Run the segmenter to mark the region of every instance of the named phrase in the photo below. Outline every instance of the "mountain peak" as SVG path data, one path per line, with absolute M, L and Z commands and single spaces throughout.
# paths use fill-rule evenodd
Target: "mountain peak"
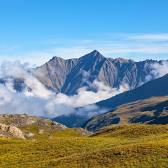
M 84 59 L 94 60 L 101 59 L 105 59 L 105 58 L 99 51 L 95 50 L 93 50 L 93 51 L 81 57 L 82 61 Z
M 96 50 L 94 50 L 90 53 L 97 55 L 98 54 L 100 54 L 100 52 Z
M 95 50 L 94 50 L 88 54 L 95 56 L 100 56 L 104 57 L 99 51 Z
M 52 59 L 49 60 L 49 62 L 56 60 L 65 60 L 62 58 L 57 56 L 53 56 Z

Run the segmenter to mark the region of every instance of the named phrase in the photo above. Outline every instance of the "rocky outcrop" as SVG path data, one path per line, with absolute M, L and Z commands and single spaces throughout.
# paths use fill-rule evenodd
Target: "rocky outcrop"
M 30 139 L 34 138 L 40 134 L 41 135 L 51 134 L 53 132 L 58 131 L 62 131 L 66 129 L 67 127 L 59 123 L 55 122 L 51 120 L 33 116 L 29 116 L 25 114 L 2 114 L 4 115 L 0 115 L 0 136 L 3 137 L 11 137 L 25 139 Z
M 38 117 L 34 116 L 30 116 L 26 114 L 3 114 L 1 115 L 0 116 L 0 123 L 6 124 L 8 125 L 12 125 L 16 127 L 22 127 L 31 125 L 35 125 L 39 127 L 47 127 L 45 128 L 52 127 L 54 129 L 64 129 L 67 127 L 61 124 L 48 119 Z
M 14 126 L 10 125 L 8 125 L 0 123 L 0 136 L 7 137 L 13 137 L 23 139 L 25 139 L 24 134 L 20 129 Z

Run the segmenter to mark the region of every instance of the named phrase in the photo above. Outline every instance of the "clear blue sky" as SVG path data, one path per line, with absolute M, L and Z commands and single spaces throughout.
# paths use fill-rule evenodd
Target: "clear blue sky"
M 76 57 L 81 55 L 94 49 L 100 50 L 105 55 L 109 57 L 125 57 L 137 60 L 148 58 L 157 59 L 168 59 L 168 0 L 0 0 L 0 60 L 7 58 L 23 59 L 28 62 L 32 58 L 36 59 L 36 64 L 40 58 L 40 64 L 54 55 L 65 57 Z

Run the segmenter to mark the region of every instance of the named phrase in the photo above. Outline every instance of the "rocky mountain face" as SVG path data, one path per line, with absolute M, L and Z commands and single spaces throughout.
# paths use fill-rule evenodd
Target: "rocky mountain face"
M 34 72 L 35 75 L 39 80 L 42 83 L 48 88 L 54 90 L 56 92 L 60 92 L 64 84 L 67 77 L 67 76 L 75 66 L 76 65 L 78 60 L 76 59 L 71 59 L 65 60 L 61 58 L 57 57 L 53 57 L 51 60 L 40 67 L 36 68 Z
M 18 128 L 14 126 L 10 125 L 2 124 L 0 122 L 0 137 L 15 137 L 16 138 L 25 139 L 24 133 Z
M 138 62 L 131 60 L 124 59 L 120 58 L 114 59 L 105 57 L 100 53 L 95 50 L 79 58 L 73 59 L 68 59 L 66 60 L 59 57 L 53 57 L 50 61 L 39 67 L 33 69 L 33 75 L 45 86 L 49 89 L 57 93 L 61 92 L 68 95 L 72 95 L 76 94 L 79 89 L 83 87 L 87 88 L 87 90 L 97 91 L 97 86 L 94 85 L 94 81 L 98 81 L 104 84 L 113 88 L 117 88 L 127 85 L 129 89 L 133 89 L 139 86 L 148 81 L 147 77 L 150 75 L 150 81 L 156 77 L 151 75 L 152 70 L 153 70 L 152 66 L 156 63 L 161 65 L 161 61 L 149 60 Z M 27 87 L 25 83 L 24 84 L 24 79 L 14 78 L 10 78 L 10 76 L 6 79 L 0 79 L 0 85 L 13 79 L 14 89 L 20 92 L 26 89 L 31 91 L 31 88 Z
M 132 60 L 128 60 L 120 58 L 116 59 L 106 58 L 101 54 L 95 50 L 90 53 L 83 56 L 78 59 L 71 59 L 65 60 L 59 57 L 55 57 L 45 64 L 35 69 L 34 73 L 39 80 L 47 87 L 57 92 L 61 92 L 68 95 L 72 95 L 77 93 L 78 89 L 82 87 L 86 87 L 90 90 L 95 90 L 92 82 L 96 80 L 102 82 L 106 85 L 111 87 L 115 87 L 117 88 L 124 84 L 126 84 L 132 89 L 136 88 L 147 81 L 146 78 L 151 72 L 151 66 L 155 63 L 160 63 L 159 61 L 149 60 L 144 61 L 140 62 L 135 62 Z

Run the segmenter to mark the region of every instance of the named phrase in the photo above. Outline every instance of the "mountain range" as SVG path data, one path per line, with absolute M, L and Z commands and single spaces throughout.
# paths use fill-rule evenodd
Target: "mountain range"
M 155 80 L 158 76 L 155 75 L 154 69 L 154 65 L 161 65 L 163 61 L 148 60 L 137 62 L 130 60 L 119 58 L 114 59 L 105 57 L 100 53 L 95 50 L 90 53 L 83 56 L 77 59 L 71 59 L 65 60 L 59 57 L 55 57 L 45 64 L 35 70 L 35 75 L 46 87 L 51 89 L 57 92 L 61 92 L 68 95 L 72 95 L 77 94 L 78 90 L 83 87 L 95 92 L 97 91 L 93 84 L 95 80 L 103 83 L 103 84 L 112 88 L 118 88 L 123 85 L 126 84 L 130 90 L 126 92 L 120 94 L 106 100 L 103 100 L 94 104 L 100 109 L 105 109 L 106 112 L 110 111 L 123 104 L 145 99 L 151 98 L 153 96 L 164 96 L 168 95 L 167 85 L 168 81 L 168 74 L 163 77 Z M 78 127 L 87 125 L 86 120 L 89 119 L 85 116 L 81 116 L 77 114 L 72 114 L 70 115 L 65 115 L 54 118 L 55 121 L 60 122 L 70 127 Z M 85 110 L 87 106 L 85 107 L 81 107 L 80 111 L 81 110 L 89 112 Z M 157 68 L 155 71 L 159 71 Z
M 160 70 L 154 65 L 160 66 L 163 65 L 163 61 L 152 60 L 148 60 L 137 62 L 128 59 L 118 58 L 114 59 L 105 57 L 96 50 L 95 50 L 79 58 L 67 59 L 68 60 L 58 57 L 54 57 L 42 66 L 33 69 L 32 73 L 45 87 L 52 91 L 70 96 L 78 94 L 79 89 L 84 88 L 95 93 L 98 92 L 98 88 L 94 84 L 95 81 L 103 83 L 103 86 L 119 89 L 122 85 L 127 85 L 129 90 L 107 99 L 96 103 L 77 108 L 73 111 L 79 111 L 86 115 L 82 115 L 75 113 L 68 115 L 62 115 L 52 119 L 69 127 L 83 127 L 89 130 L 94 131 L 104 126 L 111 124 L 120 124 L 123 120 L 118 111 L 132 107 L 134 105 L 136 105 L 133 117 L 131 112 L 124 110 L 123 114 L 126 119 L 126 123 L 168 123 L 167 118 L 167 110 L 162 113 L 156 113 L 152 111 L 157 111 L 158 103 L 163 103 L 161 107 L 167 109 L 167 103 L 158 101 L 153 104 L 151 103 L 152 97 L 164 97 L 168 96 L 168 91 L 167 87 L 168 81 L 168 74 L 158 79 L 159 75 L 155 72 Z M 16 79 L 13 80 L 15 90 L 22 92 L 26 87 L 23 79 Z M 155 106 L 157 107 L 150 111 L 145 119 L 141 112 L 144 106 L 141 106 L 141 102 L 148 102 L 148 106 Z M 4 84 L 8 79 L 4 78 L 0 79 L 0 83 Z M 92 111 L 97 112 L 88 116 L 87 113 L 92 113 Z M 27 91 L 31 91 L 32 88 L 27 87 Z M 91 107 L 96 107 L 95 111 Z M 168 63 L 168 61 L 164 62 Z
M 118 111 L 125 109 L 124 112 L 124 116 L 127 116 L 130 120 L 127 119 L 125 123 L 123 124 L 143 122 L 142 123 L 148 122 L 155 123 L 168 123 L 168 111 L 164 111 L 164 115 L 162 115 L 162 109 L 167 109 L 167 105 L 168 87 L 167 88 L 168 80 L 168 74 L 166 74 L 166 75 L 160 78 L 153 80 L 150 81 L 136 88 L 122 93 L 105 100 L 103 100 L 94 104 L 92 104 L 80 108 L 80 111 L 85 111 L 86 113 L 90 112 L 85 109 L 89 109 L 90 106 L 96 106 L 98 111 L 103 111 L 103 114 L 98 115 L 94 116 L 90 119 L 86 117 L 78 115 L 77 113 L 72 115 L 66 116 L 60 116 L 53 120 L 60 122 L 71 127 L 77 127 L 81 126 L 93 131 L 94 130 L 98 129 L 99 127 L 108 125 L 113 124 L 117 124 L 122 123 L 120 117 L 116 117 L 118 116 Z M 149 107 L 155 104 L 156 108 L 152 109 L 154 110 L 148 111 L 148 115 L 154 117 L 146 117 L 146 119 L 145 119 L 141 116 L 145 115 L 143 113 L 139 113 L 143 107 L 143 101 L 145 101 L 145 107 Z M 130 114 L 132 115 L 131 111 L 130 110 L 130 106 L 135 108 L 133 117 L 142 117 L 141 120 L 133 120 Z M 159 110 L 157 108 L 159 103 L 163 104 L 162 105 L 161 108 L 160 113 L 152 113 Z M 153 97 L 158 101 L 153 104 L 152 103 L 153 101 L 152 96 Z M 163 100 L 164 97 L 165 102 L 161 100 Z M 122 105 L 126 105 L 123 108 Z M 129 109 L 129 111 L 126 110 Z M 120 108 L 121 105 L 121 110 Z
M 90 53 L 83 56 L 77 59 L 71 59 L 65 60 L 58 57 L 54 57 L 48 62 L 35 70 L 35 75 L 46 87 L 51 89 L 58 93 L 61 92 L 68 95 L 72 95 L 77 94 L 78 90 L 83 87 L 96 92 L 96 88 L 94 88 L 93 82 L 96 80 L 112 88 L 118 88 L 124 84 L 128 85 L 130 90 L 115 96 L 106 100 L 103 100 L 94 104 L 100 109 L 107 109 L 103 111 L 109 112 L 106 118 L 106 113 L 94 117 L 90 119 L 88 117 L 75 114 L 59 116 L 53 120 L 64 124 L 70 127 L 84 127 L 89 130 L 94 131 L 104 126 L 114 123 L 120 123 L 121 118 L 116 115 L 113 111 L 119 106 L 133 102 L 152 98 L 150 97 L 163 96 L 167 96 L 168 94 L 167 83 L 168 85 L 168 75 L 165 75 L 164 77 L 154 80 L 156 77 L 153 73 L 153 64 L 161 65 L 162 61 L 151 60 L 147 60 L 138 62 L 121 58 L 114 59 L 105 57 L 100 53 L 95 50 Z M 141 123 L 150 122 L 149 119 L 155 119 L 157 121 L 153 121 L 153 123 L 162 123 L 162 120 L 154 115 L 157 113 L 150 113 L 147 115 L 152 115 L 155 117 L 146 117 L 148 119 L 144 120 L 143 116 L 139 115 L 135 112 L 134 117 L 139 117 L 140 120 L 130 119 L 127 123 L 143 122 Z M 88 114 L 87 107 L 81 107 L 80 110 Z M 160 113 L 160 118 L 164 117 L 164 123 L 165 123 L 167 115 L 162 116 Z M 136 104 L 137 107 L 142 107 L 138 104 Z M 148 82 L 149 76 L 151 81 Z M 109 118 L 109 115 L 114 116 Z M 130 117 L 130 114 L 125 116 Z M 151 104 L 149 102 L 149 107 Z
M 61 92 L 68 95 L 75 95 L 80 88 L 85 87 L 89 90 L 96 91 L 96 89 L 92 83 L 96 80 L 103 83 L 107 86 L 114 88 L 119 88 L 122 84 L 127 84 L 130 89 L 133 89 L 147 82 L 147 78 L 150 74 L 152 79 L 156 78 L 151 74 L 153 70 L 152 66 L 157 63 L 161 65 L 162 61 L 151 60 L 147 60 L 138 62 L 121 58 L 114 59 L 105 57 L 100 53 L 96 50 L 93 51 L 79 58 L 65 60 L 61 58 L 57 57 L 53 57 L 50 61 L 39 67 L 35 69 L 34 73 L 37 78 L 48 88 L 57 92 Z

